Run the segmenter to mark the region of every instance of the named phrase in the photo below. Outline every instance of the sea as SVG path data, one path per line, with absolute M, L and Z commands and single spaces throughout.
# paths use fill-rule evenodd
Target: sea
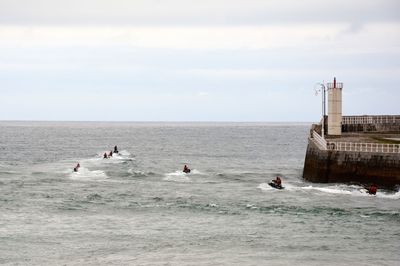
M 302 179 L 302 174 L 310 123 L 288 123 L 94 122 L 43 122 L 1 121 L 0 126 L 0 265 L 9 265 L 400 265 L 400 192 L 379 189 L 376 196 L 369 195 L 362 186 L 345 184 L 328 184 L 310 183 Z M 278 190 L 267 184 L 277 176 L 281 177 L 284 189 Z M 102 154 L 111 152 L 116 144 L 120 152 L 105 160 Z M 186 163 L 192 172 L 187 175 L 181 171 Z M 81 166 L 77 172 L 72 171 L 78 162 Z

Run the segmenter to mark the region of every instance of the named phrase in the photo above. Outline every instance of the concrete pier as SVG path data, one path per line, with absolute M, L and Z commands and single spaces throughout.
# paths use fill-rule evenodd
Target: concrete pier
M 342 116 L 342 95 L 343 83 L 336 82 L 336 77 L 332 83 L 320 84 L 323 94 L 323 111 L 321 123 L 312 125 L 308 141 L 303 173 L 303 178 L 311 182 L 330 183 L 355 183 L 368 186 L 374 183 L 381 187 L 393 189 L 400 185 L 400 115 L 374 115 L 352 116 Z M 325 115 L 325 92 L 328 92 L 328 116 Z
M 400 185 L 400 116 L 394 116 L 344 116 L 342 119 L 342 130 L 341 135 L 327 135 L 323 138 L 321 135 L 322 124 L 315 124 L 311 127 L 305 159 L 303 174 L 303 178 L 311 182 L 328 183 L 355 183 L 369 186 L 368 185 L 375 183 L 380 187 L 384 187 L 390 189 L 394 189 Z
M 325 147 L 316 141 L 314 137 L 310 136 L 306 153 L 303 174 L 303 178 L 311 182 L 328 183 L 346 183 L 361 184 L 367 186 L 375 182 L 380 187 L 394 189 L 400 185 L 400 144 L 384 144 L 379 142 L 380 139 L 385 139 L 388 135 L 373 135 L 373 137 L 364 135 L 356 136 L 354 135 L 345 137 L 335 138 L 335 142 L 327 140 Z M 370 145 L 360 145 L 366 142 L 359 142 L 358 147 L 348 140 L 356 140 L 362 141 L 371 140 Z M 345 142 L 341 149 L 338 149 L 331 144 L 337 144 L 337 141 Z M 397 134 L 393 134 L 389 136 L 396 139 Z M 348 150 L 344 150 L 346 145 Z

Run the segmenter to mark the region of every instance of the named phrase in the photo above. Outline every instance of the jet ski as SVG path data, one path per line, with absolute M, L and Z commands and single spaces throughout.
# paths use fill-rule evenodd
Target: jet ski
M 270 186 L 276 189 L 284 189 L 284 187 L 275 183 L 276 182 L 270 181 L 272 182 L 268 183 Z
M 191 171 L 187 165 L 185 163 L 183 170 L 183 172 L 187 174 L 191 172 Z

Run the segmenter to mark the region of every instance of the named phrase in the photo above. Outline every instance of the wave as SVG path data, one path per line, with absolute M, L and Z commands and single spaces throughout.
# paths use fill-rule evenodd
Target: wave
M 343 184 L 337 185 L 325 186 L 321 187 L 312 185 L 304 186 L 295 185 L 290 183 L 284 183 L 283 185 L 286 191 L 314 191 L 326 193 L 331 194 L 345 195 L 363 197 L 373 197 L 391 199 L 396 199 L 394 200 L 400 199 L 400 191 L 394 192 L 396 193 L 385 191 L 379 191 L 374 195 L 369 194 L 365 188 L 361 186 L 353 185 L 347 185 Z M 274 191 L 277 189 L 272 188 L 268 183 L 261 183 L 256 187 L 264 191 Z
M 196 169 L 192 169 L 194 170 L 190 170 L 192 171 L 188 174 L 191 175 L 205 175 L 205 173 L 203 173 Z
M 256 211 L 264 213 L 275 214 L 283 214 L 296 215 L 307 214 L 319 216 L 321 215 L 334 216 L 355 216 L 363 218 L 376 217 L 387 217 L 396 220 L 398 220 L 400 216 L 400 211 L 378 210 L 373 210 L 369 208 L 345 208 L 322 206 L 308 206 L 310 207 L 292 205 L 278 204 L 274 204 L 266 206 L 258 206 L 251 204 L 247 204 L 246 209 L 250 211 Z
M 181 171 L 176 171 L 174 172 L 165 174 L 165 178 L 162 179 L 166 181 L 184 182 L 189 182 L 192 180 L 189 177 L 190 174 L 191 176 L 191 173 L 187 174 Z
M 258 207 L 256 205 L 252 204 L 248 204 L 244 207 L 246 207 L 246 209 L 258 209 Z
M 65 177 L 66 175 L 70 180 L 87 181 L 100 181 L 109 179 L 109 178 L 103 169 L 109 164 L 128 164 L 135 159 L 130 157 L 132 155 L 127 151 L 123 150 L 118 154 L 116 154 L 108 159 L 103 159 L 102 154 L 104 153 L 99 153 L 91 158 L 69 159 L 54 163 L 41 164 L 34 167 L 32 169 L 31 175 L 40 177 L 49 173 L 58 174 Z M 78 172 L 74 172 L 73 169 L 77 162 L 79 162 L 81 166 Z M 117 173 L 118 176 L 131 176 L 125 171 L 124 173 L 120 172 Z M 53 179 L 48 179 L 51 181 Z
M 94 170 L 92 171 L 86 168 L 82 167 L 80 167 L 78 172 L 72 172 L 69 176 L 69 178 L 73 180 L 84 181 L 103 181 L 108 179 L 109 178 L 104 171 L 100 170 Z
M 86 198 L 88 201 L 97 201 L 102 199 L 102 196 L 96 193 L 94 193 L 87 195 Z
M 106 151 L 100 152 L 93 158 L 85 159 L 80 160 L 81 162 L 94 164 L 113 163 L 119 163 L 124 162 L 135 161 L 135 160 L 128 151 L 123 150 L 118 153 L 112 153 L 114 154 L 110 157 L 106 159 L 103 157 L 104 153 L 110 153 Z
M 21 174 L 19 172 L 10 170 L 3 170 L 5 171 L 1 170 L 0 169 L 0 174 L 12 175 L 17 174 Z
M 136 177 L 146 177 L 155 175 L 155 173 L 151 171 L 144 171 L 136 170 L 132 168 L 131 168 L 127 171 L 131 176 Z
M 262 183 L 260 184 L 259 184 L 257 188 L 258 188 L 264 191 L 267 191 L 278 190 L 272 187 L 267 183 Z
M 376 197 L 382 198 L 393 199 L 397 200 L 400 199 L 400 191 L 398 191 L 394 193 L 386 193 L 380 192 L 378 191 L 376 195 L 378 196 Z
M 121 150 L 121 152 L 120 150 L 118 154 L 117 152 L 118 155 L 123 156 L 131 156 L 131 153 L 125 150 Z
M 185 173 L 182 171 L 178 170 L 174 172 L 165 174 L 165 175 L 176 176 L 180 176 L 201 175 L 205 175 L 205 173 L 203 173 L 196 169 L 192 169 L 190 173 Z
M 327 193 L 334 194 L 349 195 L 353 196 L 374 197 L 380 198 L 395 199 L 400 199 L 400 191 L 394 193 L 383 191 L 379 191 L 374 195 L 369 194 L 365 188 L 361 186 L 351 185 L 347 185 L 341 184 L 343 185 L 338 185 L 323 187 L 318 187 L 310 185 L 305 187 L 301 187 L 301 189 L 308 190 L 313 190 L 322 192 Z

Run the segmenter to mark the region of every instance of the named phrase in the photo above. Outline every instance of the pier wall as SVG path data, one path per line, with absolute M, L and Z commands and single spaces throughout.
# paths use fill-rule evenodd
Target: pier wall
M 400 184 L 400 153 L 353 152 L 346 151 L 326 150 L 320 149 L 312 138 L 309 137 L 305 160 L 303 174 L 304 179 L 312 182 L 325 183 L 354 183 L 368 185 L 375 183 L 380 187 L 384 187 L 389 189 L 393 189 Z
M 343 116 L 342 121 L 342 132 L 346 133 L 355 132 L 400 132 L 400 116 L 396 115 L 385 115 L 379 116 L 365 115 L 363 116 Z

